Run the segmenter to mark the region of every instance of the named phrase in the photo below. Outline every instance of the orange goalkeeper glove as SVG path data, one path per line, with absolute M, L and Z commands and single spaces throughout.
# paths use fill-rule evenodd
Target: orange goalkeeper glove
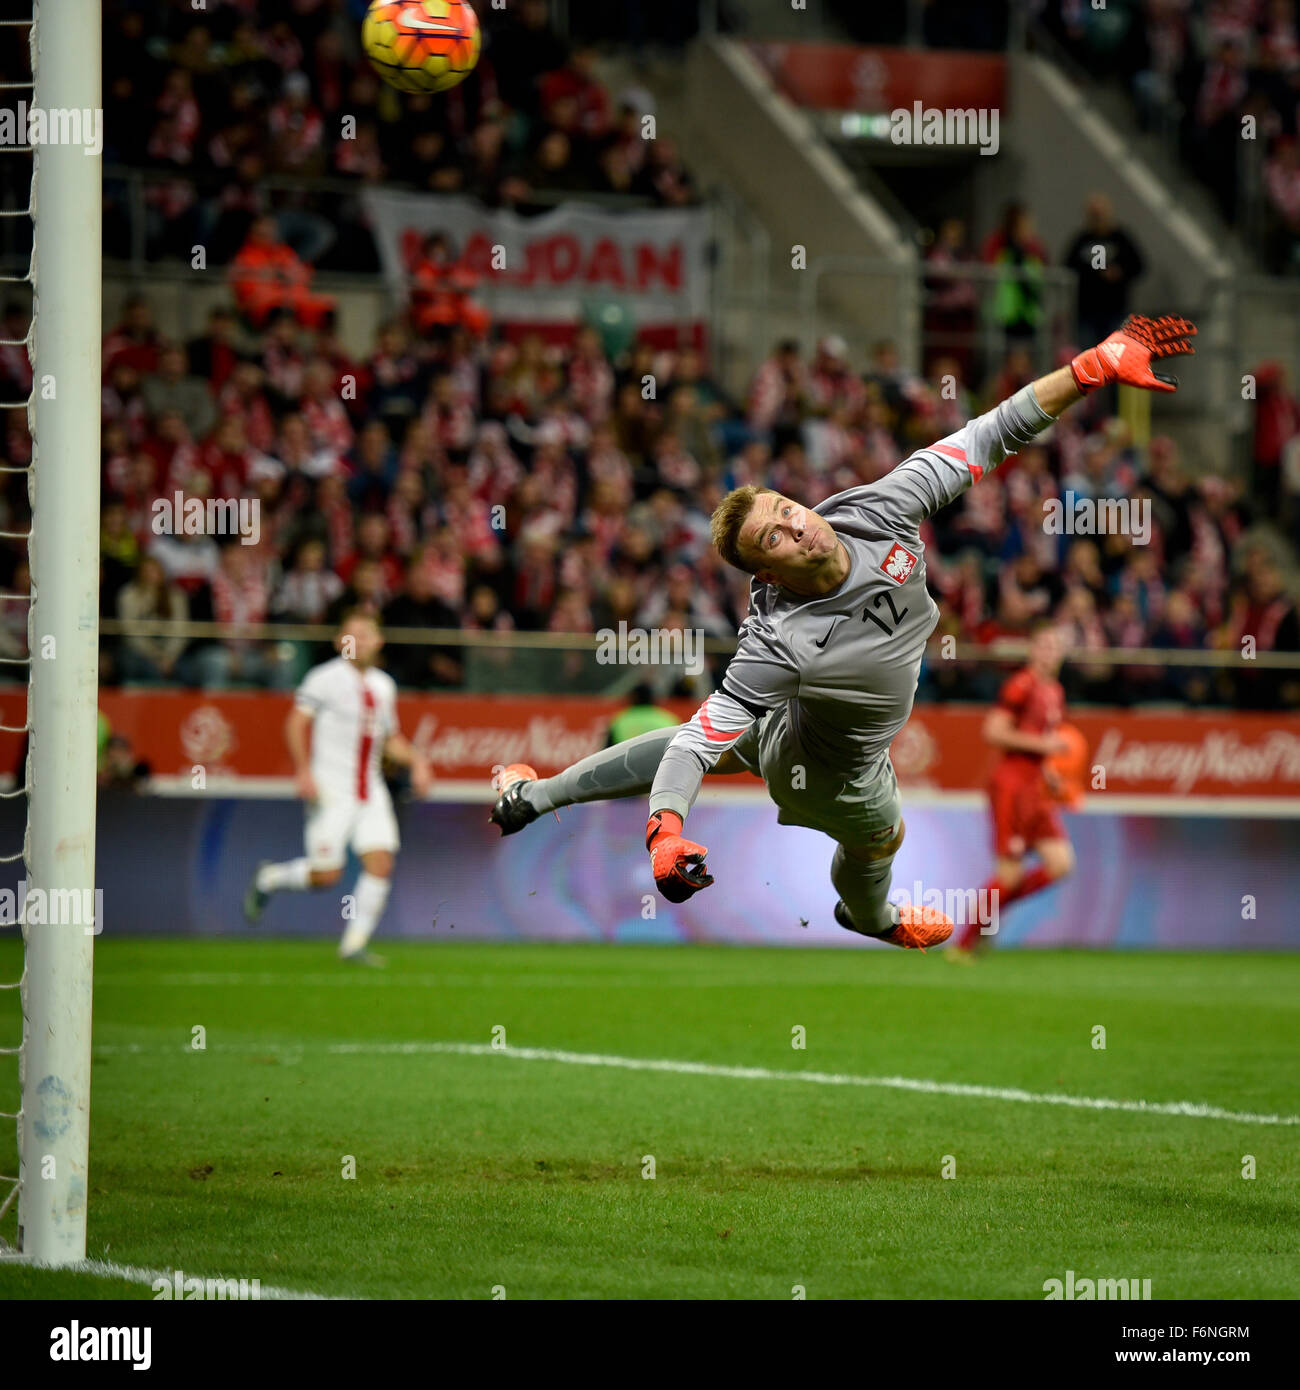
M 647 824 L 646 845 L 650 854 L 652 870 L 658 890 L 670 902 L 681 903 L 714 881 L 705 868 L 706 848 L 681 837 L 682 819 L 675 813 L 668 810 L 652 814 Z
M 1164 392 L 1173 392 L 1179 384 L 1176 377 L 1152 371 L 1152 359 L 1195 353 L 1189 340 L 1198 331 L 1190 321 L 1176 316 L 1167 316 L 1156 319 L 1130 315 L 1119 328 L 1099 345 L 1076 356 L 1070 366 L 1076 386 L 1085 394 L 1101 386 L 1116 382 Z

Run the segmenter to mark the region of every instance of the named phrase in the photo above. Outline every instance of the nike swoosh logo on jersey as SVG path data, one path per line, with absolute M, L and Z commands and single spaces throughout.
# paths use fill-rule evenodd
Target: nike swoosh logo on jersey
M 825 636 L 819 641 L 812 644 L 819 649 L 824 649 L 830 637 L 841 619 L 837 618 L 832 624 L 831 628 L 827 632 Z

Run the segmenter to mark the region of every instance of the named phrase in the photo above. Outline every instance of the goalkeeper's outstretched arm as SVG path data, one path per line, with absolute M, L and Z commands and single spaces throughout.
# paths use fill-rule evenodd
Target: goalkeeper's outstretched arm
M 1092 390 L 1115 382 L 1168 393 L 1177 389 L 1177 379 L 1153 370 L 1152 363 L 1165 357 L 1193 353 L 1190 341 L 1197 329 L 1185 319 L 1170 317 L 1154 320 L 1131 317 L 1101 344 L 1078 355 L 1069 365 L 1036 380 L 950 436 L 916 452 L 870 489 L 873 502 L 892 512 L 897 523 L 917 526 L 999 465 L 1009 455 L 1029 443 L 1067 409 Z

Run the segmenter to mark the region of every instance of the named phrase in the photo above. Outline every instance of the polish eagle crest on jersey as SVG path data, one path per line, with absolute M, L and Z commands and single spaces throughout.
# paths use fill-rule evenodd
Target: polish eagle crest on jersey
M 895 542 L 879 568 L 890 578 L 900 585 L 904 583 L 910 575 L 917 562 L 917 557 L 898 542 Z

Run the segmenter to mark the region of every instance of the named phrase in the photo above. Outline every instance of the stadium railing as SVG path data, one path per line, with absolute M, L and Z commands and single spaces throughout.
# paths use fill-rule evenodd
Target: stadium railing
M 736 647 L 736 638 L 710 638 L 696 628 L 674 646 L 670 635 L 657 631 L 658 650 L 673 659 L 646 663 L 629 656 L 636 646 L 620 647 L 613 633 L 493 632 L 461 629 L 388 627 L 384 633 L 388 648 L 437 647 L 458 655 L 463 671 L 462 682 L 438 687 L 470 693 L 623 694 L 648 677 L 672 686 L 689 675 L 688 688 L 701 698 L 709 692 Z M 1113 703 L 1118 689 L 1125 698 L 1234 707 L 1239 680 L 1285 682 L 1289 672 L 1300 672 L 1300 653 L 1260 651 L 1248 660 L 1235 648 L 1071 648 L 1065 659 L 1072 700 L 1086 702 L 1093 685 L 1097 703 Z M 203 621 L 134 620 L 102 619 L 102 636 L 184 637 L 197 641 L 288 643 L 297 649 L 299 671 L 327 656 L 337 628 L 324 624 L 225 624 Z M 986 645 L 962 641 L 943 645 L 936 635 L 927 652 L 922 690 L 946 691 L 946 683 L 933 679 L 948 670 L 965 677 L 984 672 L 993 681 L 958 680 L 970 691 L 968 698 L 991 698 L 998 673 L 1025 661 L 1028 648 L 1025 639 L 1005 638 Z M 1201 693 L 1187 687 L 1199 678 L 1209 683 Z

